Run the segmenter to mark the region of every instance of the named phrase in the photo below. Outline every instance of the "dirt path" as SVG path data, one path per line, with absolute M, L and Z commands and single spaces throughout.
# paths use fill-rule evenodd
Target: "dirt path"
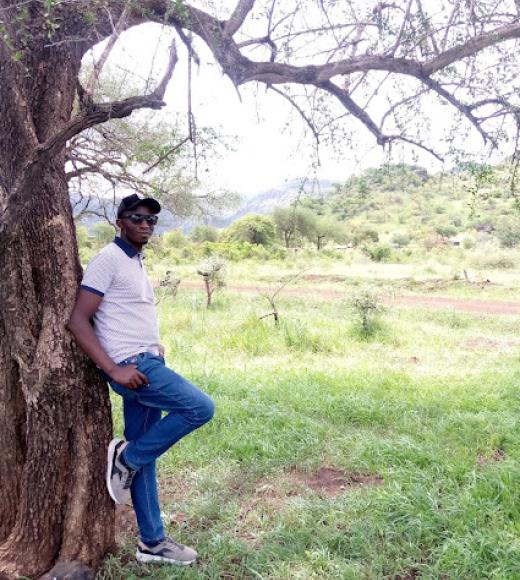
M 400 296 L 387 300 L 388 304 L 406 307 L 423 307 L 437 310 L 442 309 L 450 309 L 460 311 L 487 314 L 520 315 L 520 302 L 513 302 L 467 299 L 461 299 L 438 296 L 420 295 Z M 282 296 L 288 296 L 320 298 L 327 300 L 340 300 L 346 297 L 344 292 L 310 287 L 293 288 L 289 287 L 282 290 Z M 263 291 L 267 291 L 266 287 L 247 285 L 227 285 L 227 289 L 233 292 L 258 294 Z M 181 287 L 204 290 L 202 284 L 192 281 L 183 281 Z

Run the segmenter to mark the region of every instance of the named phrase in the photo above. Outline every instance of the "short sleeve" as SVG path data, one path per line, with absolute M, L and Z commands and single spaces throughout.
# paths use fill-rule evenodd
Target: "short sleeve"
M 116 271 L 117 263 L 116 257 L 107 252 L 101 252 L 92 259 L 85 270 L 81 284 L 81 288 L 94 293 L 100 296 L 104 296 L 111 284 Z

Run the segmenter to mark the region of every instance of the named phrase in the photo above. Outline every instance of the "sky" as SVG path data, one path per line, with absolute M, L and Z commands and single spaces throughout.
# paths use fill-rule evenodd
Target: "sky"
M 260 85 L 252 84 L 241 86 L 239 94 L 228 78 L 224 76 L 205 46 L 198 42 L 197 50 L 201 60 L 201 67 L 192 66 L 192 109 L 198 126 L 212 126 L 218 128 L 233 146 L 219 158 L 212 160 L 202 178 L 208 187 L 232 190 L 247 198 L 259 192 L 282 185 L 288 181 L 301 177 L 345 181 L 351 174 L 389 161 L 388 155 L 375 142 L 373 136 L 354 119 L 348 119 L 349 128 L 355 130 L 351 146 L 340 143 L 335 151 L 321 144 L 318 165 L 314 141 L 301 118 L 288 102 Z M 158 79 L 163 73 L 169 44 L 174 32 L 158 25 L 148 24 L 126 31 L 121 37 L 110 56 L 109 65 L 127 72 L 132 79 L 147 78 L 151 68 Z M 178 115 L 187 122 L 188 98 L 188 73 L 185 47 L 177 43 L 180 58 L 165 96 L 167 106 L 155 115 Z M 432 171 L 439 171 L 443 167 L 430 156 L 409 149 L 396 153 L 394 148 L 391 162 L 417 162 Z M 447 117 L 446 109 L 442 108 L 437 115 L 438 120 L 431 129 L 431 139 L 438 139 L 446 128 L 441 121 Z M 86 59 L 96 58 L 103 46 L 98 46 L 93 55 L 87 55 Z
M 202 48 L 199 52 L 202 62 L 200 67 L 192 66 L 192 108 L 198 126 L 216 126 L 232 145 L 232 149 L 224 152 L 221 159 L 216 159 L 209 165 L 209 173 L 203 178 L 213 186 L 238 192 L 245 198 L 301 177 L 345 181 L 353 173 L 366 167 L 378 165 L 386 159 L 385 154 L 366 131 L 361 130 L 354 148 L 341 149 L 339 153 L 320 144 L 318 166 L 315 143 L 300 116 L 283 98 L 255 84 L 241 86 L 239 94 L 228 78 L 224 76 L 210 54 Z M 160 76 L 164 66 L 170 34 L 157 25 L 143 25 L 122 34 L 109 58 L 109 65 L 136 76 L 134 80 L 147 77 L 152 63 L 156 76 Z M 182 119 L 187 119 L 188 99 L 188 73 L 184 46 L 178 46 L 179 60 L 165 95 L 166 107 L 153 114 L 165 116 L 179 114 Z M 98 45 L 93 58 L 101 52 L 102 45 Z M 91 61 L 93 56 L 87 55 L 86 59 Z

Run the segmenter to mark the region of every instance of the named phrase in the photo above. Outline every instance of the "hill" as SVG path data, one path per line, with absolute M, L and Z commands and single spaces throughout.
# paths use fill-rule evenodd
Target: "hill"
M 314 181 L 302 179 L 295 179 L 275 188 L 260 193 L 244 202 L 238 210 L 233 213 L 221 217 L 217 216 L 208 218 L 207 223 L 218 228 L 225 228 L 238 219 L 248 214 L 257 214 L 270 215 L 276 206 L 288 206 L 299 197 L 317 199 L 326 198 L 334 189 L 333 182 L 329 180 Z M 112 198 L 83 198 L 72 191 L 70 195 L 75 217 L 83 213 L 80 219 L 81 223 L 89 229 L 96 223 L 104 220 L 103 215 L 106 214 L 110 220 L 115 220 L 116 206 Z M 155 231 L 160 234 L 173 229 L 180 229 L 186 233 L 198 225 L 206 222 L 202 220 L 179 218 L 166 209 L 161 214 L 161 218 Z
M 223 218 L 213 220 L 211 224 L 220 227 L 226 227 L 235 221 L 248 214 L 255 214 L 270 215 L 276 206 L 286 207 L 299 198 L 306 198 L 319 199 L 326 198 L 334 189 L 334 182 L 330 180 L 307 180 L 302 178 L 292 180 L 279 187 L 262 192 L 246 201 L 244 205 L 237 211 Z

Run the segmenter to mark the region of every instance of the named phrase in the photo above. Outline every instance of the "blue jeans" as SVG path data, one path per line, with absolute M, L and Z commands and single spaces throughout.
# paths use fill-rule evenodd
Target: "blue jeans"
M 165 538 L 164 526 L 161 518 L 156 475 L 156 459 L 183 437 L 211 420 L 214 413 L 214 403 L 209 397 L 181 376 L 165 366 L 164 358 L 148 353 L 141 353 L 122 362 L 118 365 L 135 364 L 141 372 L 147 376 L 150 385 L 133 390 L 109 380 L 112 389 L 123 397 L 125 437 L 129 443 L 123 453 L 123 459 L 126 464 L 137 472 L 132 483 L 131 492 L 133 504 L 142 542 L 153 545 Z M 167 411 L 166 415 L 162 418 L 162 411 Z

